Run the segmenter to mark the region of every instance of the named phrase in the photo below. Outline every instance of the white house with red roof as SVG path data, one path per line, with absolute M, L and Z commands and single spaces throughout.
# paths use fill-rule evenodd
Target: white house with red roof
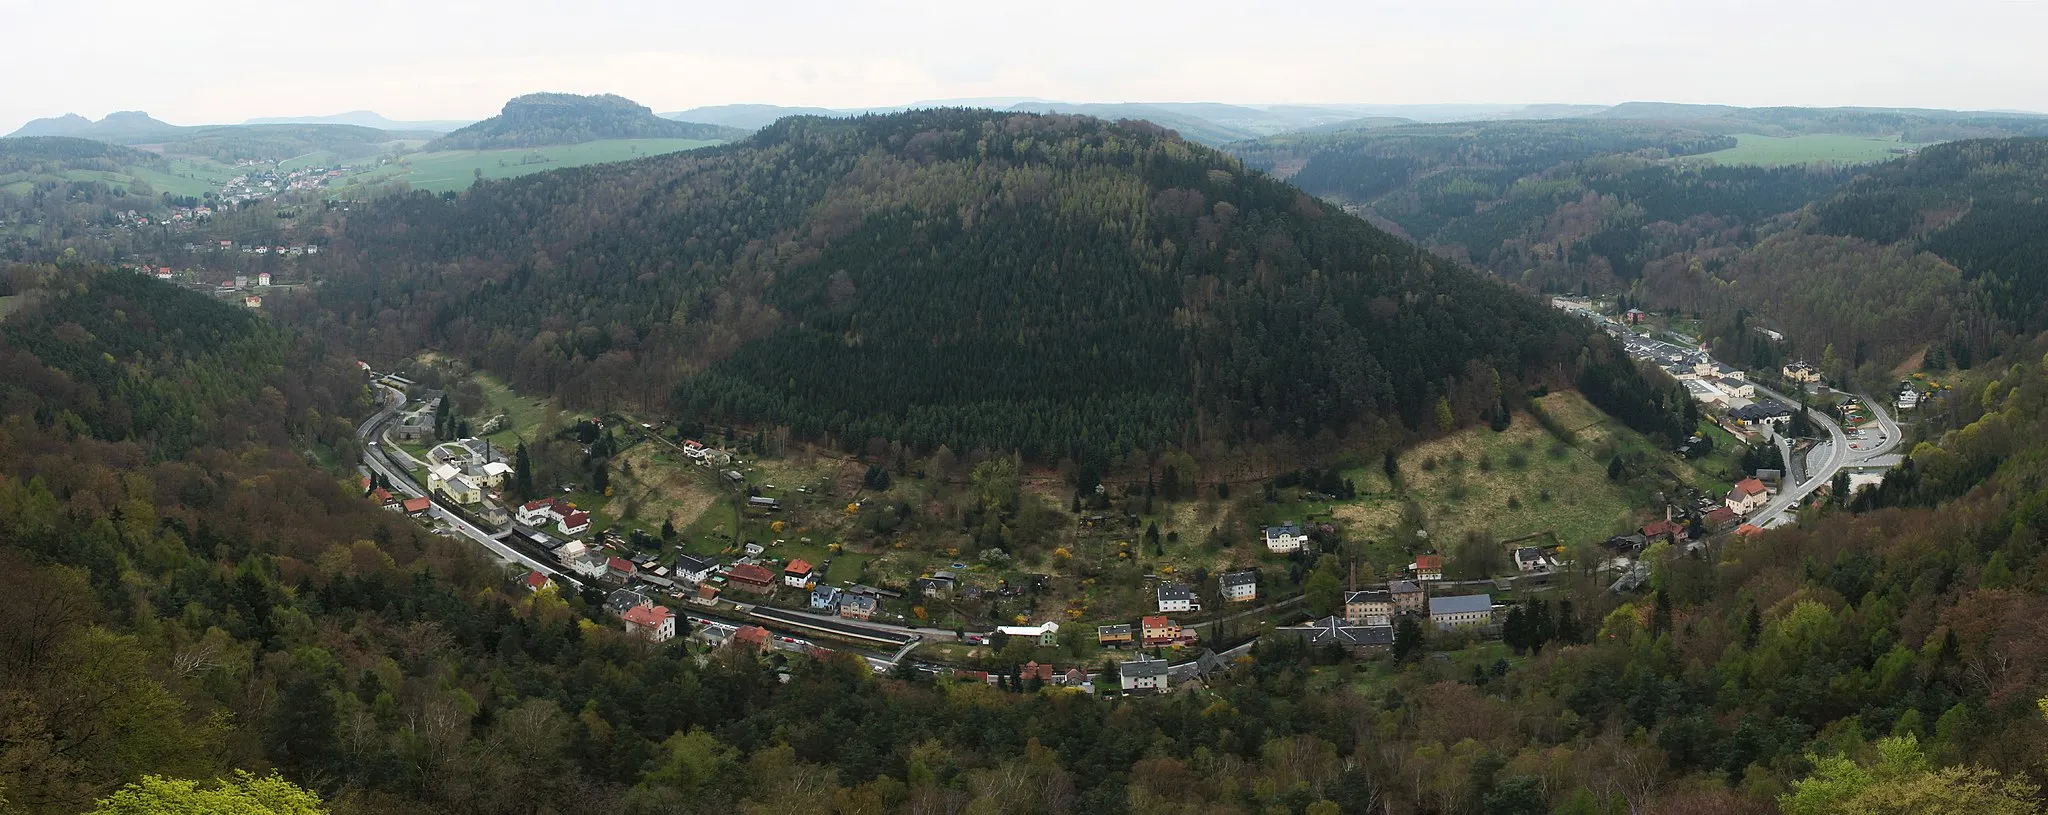
M 626 631 L 630 634 L 642 637 L 656 643 L 665 642 L 675 637 L 675 615 L 670 609 L 659 605 L 640 605 L 625 611 L 621 616 Z
M 575 536 L 587 532 L 590 528 L 590 513 L 582 510 L 571 510 L 560 515 L 558 527 L 562 534 L 569 536 Z
M 1754 476 L 1743 480 L 1735 485 L 1726 498 L 1726 507 L 1740 515 L 1748 515 L 1768 503 L 1768 489 L 1762 481 Z
M 538 527 L 560 519 L 555 510 L 557 502 L 553 499 L 538 499 L 520 506 L 515 516 L 520 524 L 532 527 Z
M 786 585 L 798 588 L 808 587 L 814 567 L 803 559 L 792 559 L 785 567 L 783 571 L 783 580 Z

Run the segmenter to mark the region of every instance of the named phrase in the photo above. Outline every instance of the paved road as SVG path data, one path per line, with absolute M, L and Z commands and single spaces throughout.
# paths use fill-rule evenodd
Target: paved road
M 1846 463 L 1847 437 L 1841 427 L 1822 411 L 1810 411 L 1809 416 L 1829 433 L 1829 439 L 1809 451 L 1805 480 L 1794 484 L 1788 482 L 1772 500 L 1746 520 L 1762 528 L 1789 522 L 1791 516 L 1787 513 L 1821 486 L 1829 483 L 1837 471 Z M 1757 391 L 1788 406 L 1797 406 L 1800 402 L 1756 383 Z M 1817 455 L 1823 458 L 1817 464 L 1813 460 Z
M 357 428 L 358 437 L 368 441 L 363 448 L 363 465 L 383 476 L 395 490 L 409 497 L 421 497 L 426 495 L 407 472 L 392 462 L 386 452 L 383 431 L 405 400 L 403 393 L 378 385 L 386 406 Z M 575 586 L 584 586 L 584 581 L 563 571 L 551 564 L 541 562 L 506 544 L 499 538 L 508 533 L 489 531 L 470 523 L 429 497 L 433 501 L 428 512 L 460 534 L 478 542 L 507 564 L 516 563 L 552 576 Z
M 1807 477 L 1795 485 L 1784 489 L 1764 507 L 1747 519 L 1750 523 L 1766 527 L 1788 523 L 1792 520 L 1792 509 L 1822 486 L 1830 483 L 1838 471 L 1845 467 L 1859 465 L 1889 454 L 1902 443 L 1900 430 L 1881 402 L 1859 393 L 1858 398 L 1873 417 L 1882 438 L 1851 440 L 1840 425 L 1823 411 L 1811 411 L 1811 417 L 1829 432 L 1829 438 L 1808 452 Z M 1791 406 L 1798 402 L 1758 384 L 1758 391 Z M 1821 459 L 1816 465 L 1815 456 Z

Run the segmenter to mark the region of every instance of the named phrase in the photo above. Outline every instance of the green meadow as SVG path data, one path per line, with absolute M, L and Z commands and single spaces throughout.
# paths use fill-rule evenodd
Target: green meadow
M 1900 141 L 1896 138 L 1882 138 L 1834 134 L 1814 134 L 1786 137 L 1776 137 L 1751 134 L 1737 134 L 1737 147 L 1689 157 L 1685 161 L 1708 161 L 1717 163 L 1774 166 L 1808 164 L 1822 162 L 1853 164 L 1880 162 L 1900 157 L 1908 151 L 1925 145 Z

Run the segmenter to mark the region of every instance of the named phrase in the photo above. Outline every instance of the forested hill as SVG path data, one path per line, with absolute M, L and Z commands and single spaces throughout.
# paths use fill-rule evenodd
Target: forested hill
M 1858 370 L 1880 379 L 1894 366 L 1925 351 L 1924 361 L 1935 367 L 1964 366 L 2005 350 L 2014 337 L 2027 337 L 2048 327 L 2048 236 L 2041 228 L 2048 220 L 2048 137 L 1960 141 L 1928 147 L 1912 156 L 1870 168 L 1835 195 L 1826 197 L 1784 230 L 1741 252 L 1715 252 L 1651 263 L 1644 272 L 1649 305 L 1694 310 L 1740 307 L 1768 313 L 1811 359 L 1832 347 L 1836 375 Z
M 517 97 L 507 102 L 499 115 L 456 130 L 429 143 L 427 150 L 472 150 L 574 144 L 603 139 L 672 138 L 714 140 L 732 140 L 746 136 L 746 131 L 723 126 L 676 121 L 657 117 L 649 108 L 612 94 L 588 96 L 557 93 L 537 93 Z
M 578 407 L 637 403 L 715 419 L 766 420 L 852 445 L 874 438 L 1056 455 L 1078 447 L 1107 451 L 1352 429 L 1391 437 L 1435 424 L 1440 400 L 1458 422 L 1490 413 L 1532 384 L 1568 384 L 1582 362 L 1587 332 L 1531 298 L 1438 259 L 1228 157 L 1145 124 L 1117 125 L 1090 118 L 948 110 L 846 119 L 792 117 L 735 146 L 483 184 L 450 201 L 424 194 L 387 201 L 350 217 L 319 295 L 335 335 L 369 343 L 368 353 L 398 359 L 428 345 L 477 359 L 528 389 L 554 392 Z

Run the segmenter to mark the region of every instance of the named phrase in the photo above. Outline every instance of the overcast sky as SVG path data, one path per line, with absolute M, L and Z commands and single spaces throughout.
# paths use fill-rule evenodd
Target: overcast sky
M 354 0 L 344 3 L 237 0 L 0 0 L 0 26 L 8 52 L 0 77 L 0 134 L 36 117 L 141 109 L 177 125 L 370 109 L 396 119 L 478 118 L 493 114 L 507 98 L 532 91 L 614 92 L 662 111 L 739 101 L 851 108 L 944 98 L 1026 96 L 1072 101 L 1608 103 L 1647 100 L 1756 105 L 1855 105 L 2048 110 L 2048 0 L 1631 0 L 1328 0 L 1252 3 L 1242 0 L 953 2 L 729 2 Z

